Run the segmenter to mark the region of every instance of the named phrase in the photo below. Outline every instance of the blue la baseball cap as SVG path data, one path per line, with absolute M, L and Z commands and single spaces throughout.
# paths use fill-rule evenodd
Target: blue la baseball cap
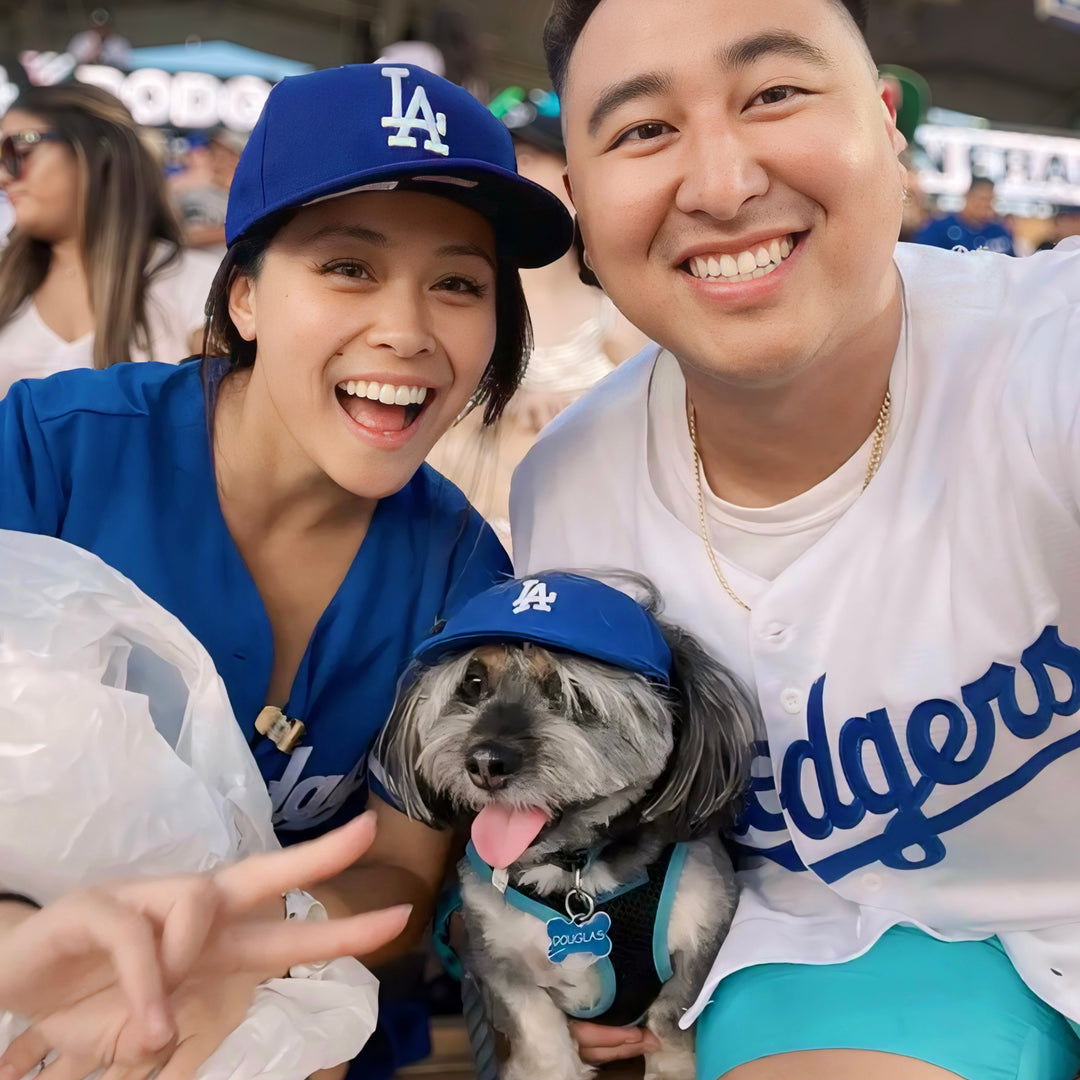
M 228 200 L 225 237 L 229 245 L 277 212 L 357 190 L 418 189 L 463 203 L 487 217 L 494 225 L 499 253 L 518 267 L 537 267 L 554 261 L 568 250 L 574 233 L 570 215 L 556 195 L 518 175 L 512 139 L 503 124 L 466 90 L 417 66 L 401 64 L 348 65 L 285 78 L 272 89 L 237 165 Z
M 596 579 L 563 572 L 549 572 L 501 583 L 470 599 L 442 628 L 418 646 L 413 659 L 431 665 L 448 655 L 483 643 L 528 642 L 590 657 L 642 675 L 668 686 L 670 682 L 671 654 L 655 618 L 630 596 Z

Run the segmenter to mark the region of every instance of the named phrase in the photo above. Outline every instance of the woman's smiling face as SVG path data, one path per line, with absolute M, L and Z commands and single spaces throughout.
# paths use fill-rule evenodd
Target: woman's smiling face
M 302 208 L 273 239 L 254 278 L 238 278 L 230 292 L 230 315 L 241 336 L 256 342 L 257 353 L 246 396 L 248 403 L 267 410 L 266 420 L 283 430 L 308 461 L 343 489 L 366 498 L 382 498 L 402 488 L 472 396 L 491 357 L 496 339 L 496 260 L 494 230 L 484 217 L 456 202 L 423 192 L 358 192 Z

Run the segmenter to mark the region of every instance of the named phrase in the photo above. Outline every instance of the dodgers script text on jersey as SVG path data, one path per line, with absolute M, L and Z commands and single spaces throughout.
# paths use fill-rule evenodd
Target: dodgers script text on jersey
M 921 701 L 902 724 L 895 724 L 885 707 L 845 720 L 840 730 L 838 760 L 835 765 L 828 743 L 824 712 L 826 675 L 815 680 L 807 701 L 808 737 L 789 744 L 782 761 L 779 800 L 793 826 L 806 837 L 823 839 L 836 830 L 851 831 L 868 813 L 888 819 L 880 835 L 813 863 L 810 869 L 828 883 L 875 862 L 894 869 L 915 870 L 934 865 L 947 857 L 944 835 L 1030 782 L 1043 768 L 1080 746 L 1080 733 L 1070 724 L 1050 741 L 1031 746 L 1030 756 L 1005 776 L 980 785 L 997 741 L 1012 738 L 1029 743 L 1048 732 L 1056 718 L 1073 718 L 1080 708 L 1080 650 L 1061 642 L 1056 626 L 1050 626 L 1021 654 L 1019 668 L 996 662 L 978 679 L 960 688 L 959 701 L 941 697 Z M 763 806 L 762 793 L 776 790 L 772 775 L 754 777 L 752 797 L 737 835 L 788 832 L 784 816 Z M 804 869 L 791 841 L 776 848 L 743 847 L 743 854 L 775 858 L 790 869 Z M 962 788 L 965 794 L 946 808 L 929 814 L 926 805 L 939 785 Z M 838 772 L 851 794 L 847 800 L 839 793 Z M 757 745 L 759 756 L 769 757 L 767 742 Z M 902 731 L 906 750 L 897 740 Z

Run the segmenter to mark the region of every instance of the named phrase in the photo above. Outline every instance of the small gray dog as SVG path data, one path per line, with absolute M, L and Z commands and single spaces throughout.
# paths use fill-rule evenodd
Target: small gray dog
M 475 598 L 420 647 L 374 755 L 392 793 L 409 816 L 435 826 L 472 818 L 470 846 L 460 868 L 463 913 L 469 943 L 466 964 L 484 985 L 490 1017 L 511 1042 L 505 1080 L 584 1080 L 595 1071 L 582 1063 L 568 1029 L 567 1015 L 615 1025 L 645 1023 L 662 1045 L 647 1061 L 647 1077 L 693 1080 L 693 1036 L 677 1023 L 703 982 L 733 916 L 736 896 L 733 870 L 719 833 L 732 818 L 747 778 L 756 707 L 736 680 L 687 633 L 658 621 L 659 599 L 647 580 L 619 574 L 620 585 L 638 592 L 640 600 L 592 577 L 554 571 L 496 586 Z

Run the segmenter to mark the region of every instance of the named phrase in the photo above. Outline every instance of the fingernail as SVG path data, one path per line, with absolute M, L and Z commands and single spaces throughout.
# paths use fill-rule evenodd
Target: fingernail
M 410 903 L 406 904 L 398 905 L 388 910 L 401 914 L 406 920 L 411 916 L 414 905 Z
M 0 1065 L 0 1080 L 18 1080 L 15 1067 L 9 1064 Z

